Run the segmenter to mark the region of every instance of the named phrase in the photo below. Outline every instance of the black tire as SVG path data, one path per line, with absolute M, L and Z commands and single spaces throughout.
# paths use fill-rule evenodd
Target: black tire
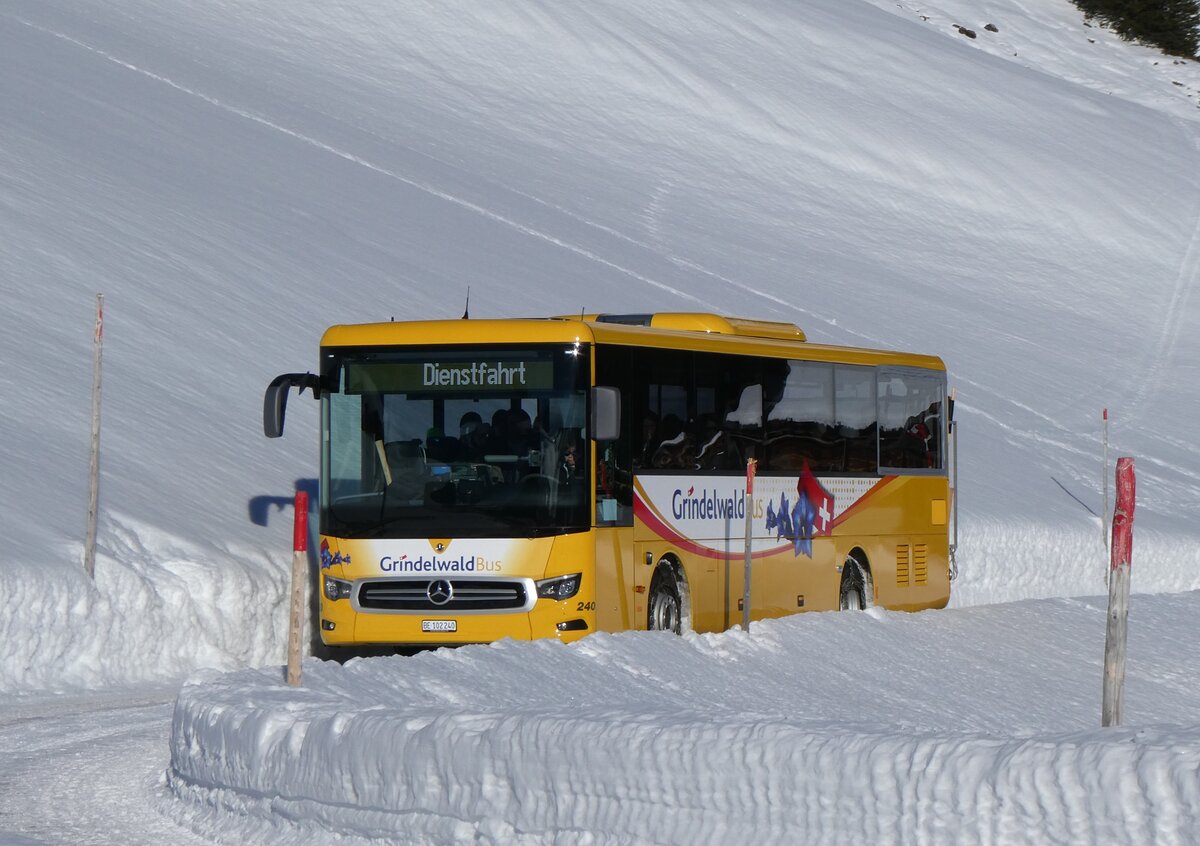
M 840 590 L 840 609 L 844 611 L 859 611 L 869 609 L 873 604 L 873 587 L 869 571 L 855 557 L 850 556 L 843 566 Z
M 659 565 L 652 579 L 649 592 L 647 612 L 647 629 L 653 631 L 671 631 L 677 634 L 682 634 L 683 619 L 682 600 L 675 575 L 670 565 Z

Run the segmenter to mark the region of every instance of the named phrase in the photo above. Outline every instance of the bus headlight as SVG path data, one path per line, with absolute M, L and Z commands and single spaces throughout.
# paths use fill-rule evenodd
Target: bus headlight
M 336 600 L 350 597 L 352 590 L 352 583 L 347 581 L 336 579 L 325 575 L 324 579 L 323 588 L 325 597 L 330 600 Z
M 581 581 L 581 573 L 536 581 L 537 597 L 555 600 L 563 600 L 571 598 L 578 592 Z

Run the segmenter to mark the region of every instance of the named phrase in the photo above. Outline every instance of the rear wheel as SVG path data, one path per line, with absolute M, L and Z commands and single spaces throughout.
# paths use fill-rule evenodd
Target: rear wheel
M 854 556 L 849 556 L 843 566 L 840 590 L 840 609 L 853 611 L 864 610 L 873 606 L 873 586 L 869 570 Z
M 658 567 L 652 579 L 649 592 L 647 629 L 654 631 L 671 631 L 677 634 L 682 634 L 682 599 L 676 577 L 670 565 L 663 565 Z

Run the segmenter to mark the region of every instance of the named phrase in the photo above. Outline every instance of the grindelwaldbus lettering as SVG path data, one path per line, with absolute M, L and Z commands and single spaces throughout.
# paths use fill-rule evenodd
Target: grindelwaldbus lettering
M 439 558 L 435 556 L 411 558 L 404 556 L 397 558 L 383 556 L 380 560 L 380 569 L 384 572 L 401 572 L 420 573 L 443 572 L 498 572 L 503 568 L 500 561 L 487 559 L 480 556 L 474 555 L 455 558 Z
M 715 490 L 704 489 L 697 493 L 690 489 L 686 494 L 682 489 L 676 488 L 672 497 L 672 515 L 677 520 L 745 519 L 745 504 L 742 496 L 724 495 Z

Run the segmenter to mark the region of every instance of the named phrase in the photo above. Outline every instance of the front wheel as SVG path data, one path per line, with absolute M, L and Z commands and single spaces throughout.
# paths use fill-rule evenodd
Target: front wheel
M 682 634 L 682 601 L 676 577 L 669 566 L 660 566 L 653 576 L 649 592 L 647 629 L 653 631 L 671 631 L 677 634 Z
M 854 557 L 850 556 L 843 566 L 840 590 L 840 609 L 844 611 L 859 611 L 872 607 L 873 601 L 873 586 L 869 570 Z

